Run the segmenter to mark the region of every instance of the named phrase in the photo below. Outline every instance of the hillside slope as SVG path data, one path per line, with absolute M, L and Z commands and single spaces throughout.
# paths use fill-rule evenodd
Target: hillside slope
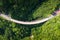
M 60 16 L 56 16 L 56 17 L 48 21 L 41 24 L 33 25 L 22 25 L 10 22 L 11 21 L 4 20 L 4 19 L 0 17 L 0 40 L 60 40 L 60 31 L 59 33 L 60 29 L 60 17 L 59 19 Z M 50 14 L 52 14 L 55 10 L 59 8 L 60 2 L 59 0 L 42 0 L 44 1 L 38 0 L 25 0 L 27 1 L 23 0 L 3 0 L 5 1 L 1 0 L 0 1 L 0 11 L 3 13 L 11 15 L 12 18 L 19 20 L 25 21 L 29 21 L 37 19 L 40 19 L 50 16 Z

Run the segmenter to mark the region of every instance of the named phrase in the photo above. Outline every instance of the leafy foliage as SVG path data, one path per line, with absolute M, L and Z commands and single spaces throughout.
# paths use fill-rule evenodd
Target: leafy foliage
M 56 17 L 51 20 L 50 20 L 44 24 L 40 27 L 32 29 L 33 32 L 32 33 L 34 36 L 35 37 L 34 40 L 60 40 L 60 31 L 59 33 L 60 29 L 60 19 L 59 18 L 60 16 L 56 16 Z
M 60 29 L 60 17 L 59 19 L 60 16 L 56 16 L 56 17 L 44 23 L 35 25 L 22 25 L 18 24 L 5 20 L 4 19 L 0 17 L 0 40 L 60 40 L 60 31 L 59 33 Z M 0 11 L 3 13 L 11 15 L 12 18 L 19 20 L 25 21 L 29 21 L 34 20 L 39 18 L 40 19 L 47 17 L 51 14 L 52 14 L 52 13 L 55 9 L 59 8 L 60 2 L 59 0 L 0 0 Z

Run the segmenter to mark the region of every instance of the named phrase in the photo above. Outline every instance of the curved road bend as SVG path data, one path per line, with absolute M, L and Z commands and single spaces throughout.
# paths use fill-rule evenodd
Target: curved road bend
M 56 11 L 50 16 L 50 17 L 42 19 L 43 20 L 37 20 L 28 22 L 27 20 L 27 22 L 21 21 L 16 20 L 11 18 L 12 17 L 8 17 L 8 15 L 2 14 L 0 14 L 0 16 L 9 21 L 14 22 L 20 24 L 30 25 L 42 23 L 49 20 L 50 19 L 57 15 L 57 13 L 60 13 L 60 10 Z
M 9 21 L 14 22 L 19 24 L 23 24 L 28 25 L 37 24 L 42 23 L 54 17 L 52 14 L 50 17 L 42 19 L 43 20 L 37 20 L 29 22 L 19 21 L 11 18 L 4 14 L 0 14 L 0 16 Z

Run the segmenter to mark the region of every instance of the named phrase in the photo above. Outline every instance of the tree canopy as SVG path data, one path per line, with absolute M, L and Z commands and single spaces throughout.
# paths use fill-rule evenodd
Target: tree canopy
M 60 31 L 59 33 L 60 29 L 60 17 L 59 19 L 60 16 L 56 16 L 56 17 L 48 21 L 41 24 L 33 25 L 22 25 L 18 24 L 5 20 L 4 19 L 0 17 L 0 40 L 60 40 Z M 5 14 L 11 15 L 12 18 L 19 20 L 26 21 L 30 21 L 38 19 L 42 19 L 51 15 L 56 9 L 60 8 L 60 0 L 0 0 L 0 12 L 4 13 Z

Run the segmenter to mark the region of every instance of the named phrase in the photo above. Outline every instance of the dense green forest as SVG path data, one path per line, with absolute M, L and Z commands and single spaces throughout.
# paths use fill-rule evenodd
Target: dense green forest
M 52 19 L 48 21 L 41 24 L 33 25 L 26 25 L 18 24 L 5 20 L 4 19 L 0 17 L 0 40 L 60 40 L 60 16 L 57 16 Z M 4 14 L 10 15 L 12 18 L 19 20 L 26 21 L 30 21 L 38 19 L 41 19 L 49 16 L 56 10 L 60 8 L 60 0 L 0 0 L 0 12 Z

